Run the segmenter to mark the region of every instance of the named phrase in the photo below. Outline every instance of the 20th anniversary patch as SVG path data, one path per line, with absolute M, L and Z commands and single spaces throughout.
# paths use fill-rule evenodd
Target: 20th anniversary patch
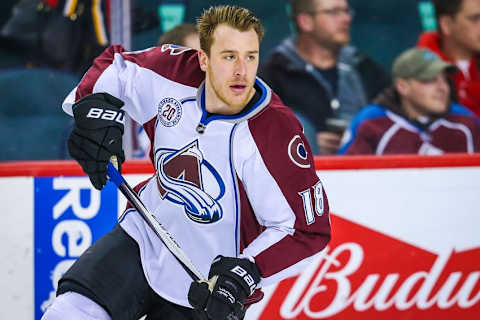
M 170 127 L 174 126 L 178 123 L 181 118 L 182 114 L 182 107 L 180 102 L 173 98 L 168 97 L 161 100 L 158 106 L 158 117 L 160 122 L 166 127 Z

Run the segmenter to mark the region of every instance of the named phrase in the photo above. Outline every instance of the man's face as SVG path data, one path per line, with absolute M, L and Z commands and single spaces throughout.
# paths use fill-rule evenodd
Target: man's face
M 426 81 L 422 81 L 415 79 L 402 80 L 406 82 L 406 87 L 403 93 L 403 98 L 409 101 L 413 109 L 417 115 L 429 116 L 436 115 L 441 115 L 447 111 L 450 98 L 450 90 L 445 73 L 441 72 L 434 79 Z
M 201 67 L 206 73 L 207 102 L 211 102 L 207 106 L 207 111 L 222 114 L 235 114 L 241 111 L 246 105 L 255 92 L 253 87 L 255 82 L 259 61 L 259 39 L 257 34 L 253 28 L 243 32 L 224 24 L 217 26 L 213 34 L 213 42 L 210 48 L 210 54 L 208 57 L 202 50 L 200 53 L 200 63 Z
M 320 45 L 327 46 L 340 47 L 350 42 L 350 27 L 352 20 L 351 11 L 346 0 L 316 0 L 314 6 L 314 11 L 312 15 L 314 22 L 313 35 Z
M 480 0 L 463 0 L 460 11 L 453 17 L 451 24 L 451 28 L 449 36 L 461 47 L 465 48 L 469 51 L 471 51 L 473 55 L 480 54 Z

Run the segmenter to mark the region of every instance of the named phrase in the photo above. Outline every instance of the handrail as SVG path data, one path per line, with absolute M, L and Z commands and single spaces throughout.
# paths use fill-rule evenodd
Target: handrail
M 362 169 L 384 169 L 417 168 L 452 167 L 480 167 L 480 154 L 446 154 L 448 155 L 436 156 L 400 155 L 376 156 L 341 156 L 315 157 L 315 166 L 317 170 L 339 170 Z M 0 177 L 17 176 L 72 176 L 85 175 L 80 167 L 74 160 L 56 160 L 54 161 L 16 161 L 0 162 Z M 128 160 L 122 167 L 122 173 L 127 174 L 150 174 L 155 171 L 151 162 L 147 160 Z
M 447 154 L 439 156 L 411 155 L 390 155 L 376 156 L 372 155 L 364 156 L 341 156 L 319 157 L 315 157 L 315 166 L 317 170 L 328 170 L 371 169 L 388 169 L 411 168 L 453 167 L 473 167 L 480 166 L 480 153 L 474 154 L 459 153 L 455 154 Z

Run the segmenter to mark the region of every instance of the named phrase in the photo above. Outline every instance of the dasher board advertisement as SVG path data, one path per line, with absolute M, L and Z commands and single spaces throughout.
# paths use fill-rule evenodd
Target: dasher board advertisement
M 115 225 L 117 217 L 117 188 L 109 182 L 101 192 L 95 189 L 87 177 L 39 177 L 34 179 L 34 243 L 35 319 L 40 319 L 46 309 L 53 301 L 57 287 L 58 280 L 87 248 Z
M 459 319 L 480 319 L 480 170 L 480 156 L 455 155 L 438 157 L 403 156 L 399 157 L 337 157 L 316 159 L 316 168 L 328 195 L 331 207 L 332 239 L 325 250 L 299 274 L 276 285 L 264 288 L 265 298 L 250 308 L 245 319 Z M 40 319 L 43 309 L 52 301 L 57 280 L 61 274 L 90 244 L 110 229 L 125 206 L 125 199 L 109 184 L 101 193 L 95 190 L 74 162 L 31 163 L 0 164 L 0 190 L 5 211 L 2 218 L 0 280 L 0 303 L 0 319 Z M 151 164 L 138 162 L 124 164 L 124 176 L 133 186 L 152 174 Z
M 331 202 L 332 239 L 327 248 L 300 275 L 283 281 L 278 285 L 267 288 L 265 300 L 250 310 L 247 319 L 451 319 L 480 319 L 480 199 L 480 168 L 404 168 L 406 169 L 318 171 Z

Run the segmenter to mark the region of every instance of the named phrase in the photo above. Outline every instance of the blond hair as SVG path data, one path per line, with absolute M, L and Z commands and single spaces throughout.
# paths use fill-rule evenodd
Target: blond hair
M 260 21 L 252 12 L 247 9 L 236 6 L 226 5 L 221 5 L 219 6 L 213 6 L 203 12 L 202 16 L 197 19 L 197 28 L 199 35 L 201 48 L 208 56 L 210 53 L 210 49 L 213 42 L 213 34 L 217 26 L 221 24 L 225 24 L 240 31 L 247 31 L 253 28 L 257 34 L 260 42 L 262 40 L 264 33 L 264 29 Z

